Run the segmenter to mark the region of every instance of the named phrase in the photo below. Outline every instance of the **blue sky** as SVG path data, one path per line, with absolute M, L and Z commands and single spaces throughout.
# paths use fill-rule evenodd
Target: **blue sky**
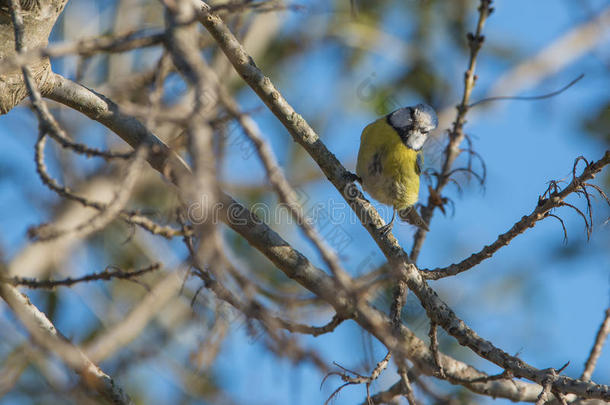
M 565 221 L 570 239 L 564 245 L 560 225 L 553 218 L 545 219 L 474 270 L 431 284 L 459 315 L 482 336 L 539 368 L 558 367 L 571 360 L 566 375 L 579 376 L 605 309 L 610 304 L 610 229 L 602 224 L 610 212 L 598 199 L 594 206 L 594 234 L 585 245 L 582 219 L 566 208 L 557 211 Z M 542 94 L 560 87 L 584 72 L 586 77 L 559 97 L 537 102 L 506 101 L 472 111 L 466 127 L 487 166 L 487 180 L 484 192 L 475 184 L 466 185 L 461 196 L 451 187 L 445 189 L 456 205 L 455 216 L 436 214 L 418 264 L 430 268 L 455 263 L 494 240 L 522 216 L 531 212 L 550 179 L 567 178 L 577 155 L 596 160 L 603 155 L 604 145 L 581 131 L 578 120 L 589 115 L 608 99 L 608 69 L 600 55 L 608 54 L 601 46 L 535 87 L 523 90 L 522 95 Z M 286 98 L 308 120 L 322 123 L 315 129 L 348 169 L 353 170 L 361 129 L 376 117 L 367 101 L 356 96 L 359 84 L 373 74 L 374 83 L 389 82 L 401 64 L 372 52 L 347 76 L 340 69 L 343 46 L 331 41 L 283 65 L 273 79 Z M 321 404 L 340 382 L 332 378 L 319 390 L 322 376 L 307 364 L 296 368 L 287 360 L 276 360 L 259 342 L 247 336 L 244 325 L 237 324 L 220 357 L 216 374 L 238 403 L 269 404 L 280 403 Z M 37 123 L 24 106 L 0 118 L 0 136 L 3 140 L 0 169 L 0 240 L 9 258 L 26 243 L 25 228 L 47 217 L 40 207 L 43 202 L 30 199 L 42 189 L 34 169 L 33 154 Z M 495 10 L 485 29 L 487 44 L 511 44 L 526 59 L 587 18 L 586 12 L 567 1 L 496 1 Z M 363 338 L 352 322 L 346 322 L 331 336 L 303 339 L 304 344 L 320 350 L 324 358 L 350 368 L 358 368 L 363 358 Z M 168 404 L 178 388 L 172 371 L 151 363 L 142 365 L 126 377 L 126 384 L 143 385 L 152 378 L 159 381 L 151 387 L 147 404 Z M 340 224 L 354 240 L 340 253 L 345 266 L 355 273 L 360 263 L 369 258 L 372 264 L 383 264 L 383 257 L 359 224 Z M 458 102 L 467 57 L 443 48 L 444 38 L 439 33 L 438 68 L 454 86 L 444 103 L 451 106 Z M 254 156 L 244 160 L 239 150 L 230 150 L 225 180 L 232 183 L 263 183 L 263 171 Z M 255 116 L 282 163 L 290 160 L 286 152 L 293 142 L 269 112 L 262 112 Z M 511 65 L 490 57 L 483 47 L 478 68 L 479 82 L 472 99 L 478 99 Z M 317 201 L 325 206 L 342 201 L 330 184 L 320 181 L 305 186 L 309 207 Z M 279 224 L 274 228 L 321 267 L 322 261 L 294 228 Z M 288 14 L 283 30 L 287 33 L 306 32 L 311 12 Z M 168 347 L 168 355 L 187 358 L 185 347 L 198 341 L 195 329 Z M 603 352 L 593 379 L 604 384 L 610 382 L 610 350 Z M 357 404 L 364 399 L 364 387 L 347 387 L 335 403 Z M 384 30 L 397 36 L 409 31 L 398 14 L 388 14 Z M 65 321 L 65 330 L 77 330 L 82 321 L 95 322 L 89 312 L 80 309 Z M 404 223 L 396 225 L 393 232 L 407 249 L 412 244 L 413 229 Z M 248 88 L 238 96 L 246 109 L 262 104 Z M 395 374 L 386 371 L 374 388 L 382 389 L 396 382 Z M 318 2 L 315 6 L 322 26 L 333 22 L 333 10 L 320 11 Z M 392 94 L 396 100 L 407 105 L 419 102 L 412 94 Z M 484 360 L 476 360 L 475 366 L 492 373 L 499 369 Z M 378 361 L 386 354 L 382 348 L 374 344 L 373 360 Z M 78 304 L 80 298 L 67 293 L 65 305 Z M 413 296 L 409 299 L 408 310 L 420 312 Z M 410 325 L 422 336 L 426 336 L 427 326 Z M 592 9 L 599 10 L 607 1 L 591 1 Z M 456 356 L 472 362 L 466 350 L 460 350 Z M 579 248 L 577 256 L 564 255 L 565 249 Z M 105 135 L 99 130 L 93 142 L 100 142 Z M 571 201 L 584 208 L 584 201 L 573 197 Z M 305 165 L 314 165 L 308 157 Z M 95 263 L 95 257 L 84 256 Z
M 563 242 L 560 224 L 551 218 L 541 222 L 476 269 L 456 277 L 433 283 L 442 295 L 475 330 L 510 353 L 518 353 L 537 368 L 558 367 L 570 360 L 566 373 L 576 377 L 580 373 L 605 309 L 610 301 L 610 259 L 607 248 L 610 232 L 603 224 L 609 209 L 598 201 L 595 207 L 595 231 L 590 241 L 582 247 L 582 254 L 570 258 L 559 254 L 563 249 L 581 243 L 584 237 L 583 224 L 578 216 L 565 208 L 557 212 L 565 220 L 569 235 L 567 246 Z M 603 154 L 605 146 L 582 132 L 578 125 L 580 119 L 593 113 L 607 98 L 608 80 L 606 67 L 598 56 L 604 50 L 597 49 L 572 63 L 564 70 L 547 78 L 534 88 L 525 89 L 520 95 L 544 94 L 561 87 L 583 72 L 586 77 L 559 97 L 537 102 L 505 101 L 472 111 L 466 130 L 473 137 L 476 149 L 486 162 L 488 175 L 484 193 L 476 185 L 466 186 L 462 196 L 449 186 L 447 193 L 456 203 L 456 215 L 444 217 L 437 212 L 419 262 L 422 267 L 436 267 L 459 261 L 488 244 L 533 208 L 551 179 L 567 178 L 577 155 L 598 160 Z M 289 64 L 275 79 L 286 97 L 305 117 L 328 117 L 320 133 L 331 150 L 353 171 L 360 129 L 375 118 L 366 103 L 356 97 L 357 84 L 372 74 L 381 83 L 396 67 L 390 59 L 372 55 L 349 77 L 337 77 L 337 60 L 342 54 L 332 42 Z M 485 29 L 488 44 L 506 44 L 506 36 L 524 58 L 534 54 L 585 19 L 586 15 L 561 2 L 544 1 L 536 2 L 499 2 Z M 478 67 L 479 83 L 473 94 L 473 100 L 481 99 L 489 86 L 512 66 L 492 60 L 482 49 Z M 356 242 L 344 252 L 348 268 L 370 254 L 379 264 L 384 261 L 365 232 L 355 225 L 349 229 Z M 343 365 L 359 363 L 353 357 L 362 350 L 340 342 L 331 346 L 332 359 Z M 264 116 L 272 122 L 262 121 L 280 157 L 290 139 L 273 121 L 272 117 Z M 460 92 L 466 57 L 452 61 L 447 69 L 451 82 L 460 84 L 453 90 Z M 604 382 L 610 377 L 610 355 L 606 352 L 600 360 L 593 380 Z M 338 199 L 330 185 L 318 184 L 309 188 L 323 201 Z M 363 388 L 347 388 L 337 403 L 355 403 L 362 399 Z M 406 225 L 399 225 L 394 231 L 405 247 L 410 247 L 413 231 Z M 248 162 L 247 181 L 261 176 L 253 162 Z M 498 369 L 484 361 L 477 361 L 476 366 L 491 373 Z M 417 102 L 404 93 L 394 97 L 408 105 Z M 256 104 L 255 96 L 245 90 L 243 100 Z M 327 94 L 342 92 L 344 104 Z M 321 402 L 328 391 L 317 394 L 309 392 Z M 457 104 L 458 93 L 445 103 Z M 392 376 L 378 388 L 392 383 L 396 379 Z M 377 359 L 384 357 L 383 349 L 377 348 Z M 598 9 L 605 3 L 599 2 L 591 8 Z M 401 32 L 389 25 L 388 32 Z M 293 75 L 304 79 L 291 82 Z M 345 354 L 339 349 L 348 347 Z

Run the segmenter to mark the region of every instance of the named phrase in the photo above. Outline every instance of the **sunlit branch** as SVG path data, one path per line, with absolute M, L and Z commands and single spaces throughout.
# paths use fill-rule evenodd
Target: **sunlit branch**
M 598 360 L 601 354 L 604 343 L 610 333 L 610 307 L 605 312 L 605 317 L 598 330 L 594 343 L 588 358 L 585 365 L 585 368 L 580 378 L 585 381 L 590 380 Z
M 482 32 L 487 19 L 494 9 L 491 6 L 492 0 L 481 0 L 480 5 L 478 9 L 479 15 L 475 31 L 474 33 L 468 33 L 467 38 L 470 52 L 467 70 L 464 75 L 464 88 L 461 101 L 457 106 L 457 112 L 451 128 L 449 131 L 449 141 L 443 155 L 442 168 L 437 180 L 437 183 L 433 193 L 430 194 L 428 202 L 422 209 L 422 217 L 426 223 L 430 224 L 434 209 L 438 206 L 433 203 L 434 198 L 442 194 L 442 190 L 450 181 L 450 175 L 454 162 L 461 153 L 460 146 L 465 136 L 463 129 L 469 107 L 470 99 L 476 80 L 475 70 L 478 56 L 481 48 L 485 39 Z M 416 262 L 427 233 L 424 229 L 419 228 L 415 234 L 414 243 L 411 252 L 411 259 Z
M 530 228 L 534 227 L 537 222 L 552 215 L 551 210 L 568 204 L 563 202 L 566 197 L 586 187 L 585 182 L 595 177 L 606 165 L 610 164 L 610 151 L 606 151 L 605 155 L 600 160 L 588 165 L 580 176 L 576 177 L 562 190 L 553 191 L 549 198 L 539 200 L 534 210 L 528 215 L 524 216 L 506 232 L 502 234 L 491 244 L 486 246 L 480 251 L 474 254 L 460 262 L 444 268 L 439 268 L 431 270 L 422 270 L 422 274 L 424 278 L 434 280 L 458 274 L 468 270 L 479 264 L 484 260 L 492 257 L 494 253 L 503 247 L 508 245 L 513 239 Z
M 426 283 L 415 266 L 410 263 L 409 259 L 392 237 L 384 237 L 376 234 L 371 226 L 372 221 L 367 220 L 379 215 L 362 200 L 361 194 L 357 192 L 354 199 L 345 197 L 356 213 L 364 224 L 386 256 L 394 270 L 400 273 L 409 287 L 419 299 L 430 318 L 457 339 L 459 343 L 470 348 L 480 356 L 512 372 L 516 375 L 540 383 L 548 379 L 548 372 L 536 369 L 517 358 L 506 353 L 480 337 L 462 321 L 455 314 Z M 344 191 L 350 176 L 334 156 L 324 145 L 315 132 L 281 95 L 268 78 L 264 76 L 228 28 L 220 18 L 209 11 L 208 6 L 202 3 L 202 14 L 199 20 L 213 36 L 234 67 L 284 125 L 296 141 L 304 147 L 339 191 Z M 553 376 L 553 387 L 560 391 L 573 392 L 585 397 L 610 398 L 610 386 L 595 385 L 561 376 Z M 363 306 L 359 306 L 360 315 L 356 318 L 361 325 L 370 330 L 382 341 L 387 341 L 392 351 L 397 349 L 396 344 L 390 344 L 387 340 L 393 333 L 387 331 L 387 325 L 382 327 L 373 313 Z M 457 120 L 456 128 L 460 128 L 463 117 Z M 464 107 L 468 104 L 467 96 L 463 102 Z M 467 85 L 471 81 L 466 79 Z

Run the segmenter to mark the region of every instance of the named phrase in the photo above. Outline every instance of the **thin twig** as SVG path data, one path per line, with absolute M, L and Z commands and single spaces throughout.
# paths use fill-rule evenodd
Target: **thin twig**
M 493 101 L 504 100 L 538 100 L 550 98 L 560 94 L 565 91 L 571 87 L 579 81 L 586 75 L 581 74 L 576 78 L 571 81 L 571 82 L 559 89 L 552 92 L 541 95 L 535 96 L 502 96 L 490 97 L 482 99 L 473 103 L 468 106 L 469 109 L 481 104 Z
M 115 380 L 105 373 L 95 364 L 77 347 L 64 338 L 42 311 L 32 304 L 28 297 L 18 291 L 16 287 L 0 282 L 0 295 L 6 302 L 31 335 L 34 341 L 39 345 L 57 356 L 69 367 L 79 375 L 83 384 L 99 393 L 104 399 L 110 403 L 118 405 L 133 405 L 132 401 Z
M 286 4 L 286 2 L 279 0 L 264 0 L 260 1 L 254 2 L 249 1 L 237 2 L 230 2 L 223 4 L 216 5 L 211 8 L 211 11 L 216 12 L 225 11 L 231 13 L 250 11 L 261 13 L 289 10 L 294 11 L 302 10 L 304 7 L 297 4 Z
M 44 161 L 44 148 L 46 137 L 41 135 L 36 143 L 35 152 L 35 162 L 37 172 L 43 184 L 56 193 L 61 197 L 74 201 L 86 207 L 92 208 L 100 212 L 105 212 L 108 208 L 109 204 L 91 200 L 82 196 L 75 194 L 71 189 L 60 184 L 49 174 Z M 164 226 L 156 223 L 152 220 L 134 211 L 124 210 L 120 210 L 119 215 L 125 222 L 139 226 L 151 233 L 169 238 L 181 235 L 181 231 L 168 226 Z M 190 228 L 186 232 L 193 232 Z
M 407 371 L 405 367 L 401 367 L 399 370 L 399 374 L 401 378 L 401 382 L 403 386 L 403 390 L 402 394 L 407 400 L 409 405 L 417 405 L 417 402 L 415 398 L 414 393 L 409 380 Z
M 576 210 L 584 218 L 588 235 L 590 235 L 590 225 L 586 216 L 577 208 L 571 204 L 564 202 L 565 198 L 587 186 L 587 181 L 595 177 L 606 165 L 610 164 L 610 151 L 606 151 L 604 155 L 599 160 L 587 165 L 582 174 L 573 178 L 571 182 L 564 188 L 560 190 L 556 185 L 556 182 L 552 182 L 547 191 L 551 194 L 547 197 L 547 192 L 541 197 L 533 211 L 528 215 L 524 216 L 506 232 L 502 234 L 491 244 L 484 247 L 483 249 L 460 262 L 444 268 L 438 268 L 431 270 L 421 270 L 424 278 L 434 280 L 455 275 L 468 270 L 479 264 L 484 260 L 489 258 L 501 248 L 509 244 L 512 239 L 534 226 L 539 221 L 550 216 L 557 217 L 550 212 L 554 209 L 563 206 L 568 206 Z M 568 235 L 562 221 L 564 236 Z
M 336 363 L 333 363 L 344 371 L 340 372 L 331 372 L 326 375 L 322 381 L 321 386 L 331 375 L 336 375 L 340 377 L 345 384 L 338 387 L 329 397 L 325 402 L 325 405 L 329 403 L 332 399 L 336 397 L 342 389 L 349 385 L 354 385 L 365 384 L 367 393 L 367 400 L 369 404 L 371 403 L 370 390 L 370 386 L 380 375 L 387 367 L 391 358 L 391 354 L 389 351 L 384 358 L 379 362 L 376 365 L 369 376 L 365 376 L 344 367 Z
M 298 115 L 271 82 L 258 68 L 239 42 L 220 18 L 209 11 L 209 7 L 203 2 L 200 21 L 212 35 L 238 72 L 279 119 L 297 142 L 303 146 L 333 184 L 341 193 L 389 260 L 394 271 L 400 273 L 426 310 L 428 316 L 463 345 L 468 347 L 480 356 L 527 379 L 539 383 L 548 376 L 548 372 L 537 369 L 517 358 L 508 354 L 481 337 L 464 323 L 438 296 L 428 285 L 391 234 L 383 236 L 375 232 L 381 222 L 379 216 L 370 206 L 359 191 L 347 193 L 347 186 L 352 185 L 349 174 L 336 158 L 325 146 L 318 136 L 302 117 Z M 390 324 L 382 321 L 378 313 L 366 305 L 358 305 L 356 320 L 362 325 L 366 325 L 369 330 L 393 350 L 401 351 L 392 333 Z M 578 394 L 588 398 L 610 398 L 610 387 L 588 383 L 559 375 L 554 381 L 553 386 L 562 392 Z
M 481 0 L 478 10 L 479 16 L 474 34 L 468 33 L 467 38 L 470 51 L 468 66 L 464 76 L 464 89 L 461 100 L 457 107 L 456 117 L 449 132 L 449 141 L 444 153 L 444 157 L 441 171 L 433 194 L 430 195 L 428 202 L 422 209 L 422 217 L 429 225 L 436 205 L 433 204 L 433 200 L 436 196 L 442 194 L 442 190 L 448 183 L 451 177 L 450 174 L 454 162 L 461 153 L 459 146 L 462 142 L 465 136 L 463 129 L 466 119 L 466 115 L 469 110 L 470 97 L 476 81 L 475 69 L 478 55 L 484 41 L 484 37 L 482 31 L 488 17 L 494 11 L 491 6 L 492 0 Z M 416 262 L 427 233 L 426 231 L 420 228 L 416 232 L 413 245 L 410 256 L 413 261 Z
M 605 341 L 610 333 L 610 307 L 605 312 L 605 317 L 599 328 L 592 348 L 588 358 L 585 365 L 585 368 L 581 376 L 581 380 L 589 381 L 590 380 L 596 365 L 597 361 L 599 358 Z
M 78 283 L 102 280 L 109 281 L 113 279 L 125 279 L 127 280 L 136 278 L 144 274 L 161 269 L 160 263 L 156 263 L 138 270 L 124 271 L 113 266 L 108 266 L 104 271 L 96 273 L 92 273 L 81 277 L 75 278 L 68 277 L 68 278 L 56 280 L 50 279 L 46 280 L 42 280 L 34 278 L 20 277 L 15 276 L 13 277 L 0 278 L 0 282 L 5 282 L 15 286 L 23 286 L 32 289 L 53 289 L 59 286 L 68 287 Z
M 40 345 L 57 354 L 65 363 L 82 376 L 85 383 L 91 386 L 108 400 L 115 404 L 132 404 L 131 400 L 115 382 L 89 359 L 77 348 L 70 343 L 62 339 L 57 330 L 44 314 L 30 302 L 28 298 L 19 292 L 16 288 L 5 283 L 0 283 L 0 294 Z M 22 71 L 27 90 L 37 113 L 40 125 L 45 121 L 45 117 L 50 115 L 38 91 L 27 66 L 23 66 Z M 15 46 L 18 54 L 24 51 L 24 27 L 19 0 L 10 0 L 10 8 L 15 36 Z
M 137 180 L 141 174 L 146 154 L 146 149 L 142 148 L 136 152 L 137 153 L 127 169 L 123 182 L 117 192 L 112 201 L 105 205 L 104 209 L 99 211 L 98 214 L 86 221 L 70 229 L 59 230 L 46 226 L 35 228 L 31 228 L 28 232 L 30 236 L 40 241 L 46 241 L 69 235 L 81 238 L 83 238 L 92 233 L 102 229 L 123 212 L 123 208 L 127 202 L 135 185 Z M 45 141 L 46 137 L 42 132 L 36 145 L 36 160 L 38 172 L 42 175 L 45 174 L 43 158 Z
M 333 332 L 337 326 L 345 320 L 341 315 L 335 314 L 331 320 L 326 325 L 320 326 L 312 326 L 303 324 L 293 323 L 276 317 L 276 321 L 280 324 L 281 327 L 291 332 L 293 332 L 311 335 L 315 337 L 328 333 Z
M 254 145 L 259 158 L 265 169 L 268 180 L 283 204 L 287 207 L 299 226 L 303 229 L 306 236 L 314 245 L 337 279 L 339 285 L 344 288 L 351 285 L 351 279 L 346 271 L 341 265 L 335 252 L 325 243 L 308 218 L 303 214 L 303 210 L 296 198 L 297 194 L 288 181 L 279 165 L 277 158 L 268 143 L 263 137 L 259 128 L 255 121 L 241 111 L 237 103 L 227 92 L 211 69 L 205 68 L 207 75 L 216 85 L 220 101 L 231 115 L 238 121 L 247 136 Z
M 148 29 L 142 31 L 130 32 L 121 35 L 97 37 L 84 39 L 74 42 L 56 43 L 43 48 L 38 48 L 27 50 L 12 57 L 4 58 L 0 62 L 0 75 L 45 58 L 51 58 L 72 55 L 91 56 L 100 52 L 108 53 L 123 52 L 135 49 L 154 46 L 162 43 L 165 35 L 164 32 L 155 32 Z
M 203 286 L 211 291 L 220 299 L 226 302 L 242 313 L 247 317 L 256 319 L 267 325 L 267 327 L 279 327 L 295 333 L 309 334 L 315 337 L 334 331 L 337 326 L 343 322 L 346 318 L 336 313 L 331 320 L 325 325 L 319 327 L 296 323 L 289 321 L 273 315 L 260 303 L 254 299 L 250 299 L 246 302 L 242 301 L 221 282 L 213 277 L 199 262 L 193 244 L 192 237 L 184 235 L 183 240 L 189 252 L 194 268 L 193 274 L 199 277 L 203 282 Z
M 438 369 L 439 378 L 446 379 L 445 373 L 441 363 L 441 359 L 439 349 L 437 328 L 437 324 L 432 321 L 430 323 L 429 337 L 430 339 L 430 350 L 433 354 L 434 362 Z

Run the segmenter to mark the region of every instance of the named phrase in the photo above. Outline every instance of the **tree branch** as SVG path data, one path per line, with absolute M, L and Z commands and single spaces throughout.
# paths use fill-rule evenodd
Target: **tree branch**
M 484 42 L 484 37 L 482 34 L 483 28 L 487 19 L 494 9 L 491 6 L 492 0 L 480 0 L 479 15 L 475 33 L 468 33 L 467 38 L 470 51 L 468 66 L 464 76 L 464 89 L 461 100 L 457 107 L 457 112 L 456 117 L 449 132 L 449 142 L 445 150 L 441 172 L 438 177 L 437 184 L 434 190 L 434 193 L 430 193 L 427 204 L 422 209 L 422 217 L 426 223 L 430 224 L 431 219 L 435 209 L 438 205 L 434 203 L 435 199 L 442 194 L 442 190 L 448 183 L 451 177 L 451 173 L 453 164 L 461 152 L 459 147 L 465 136 L 463 129 L 467 113 L 469 109 L 470 97 L 476 81 L 475 71 L 478 54 Z M 416 262 L 427 233 L 424 229 L 419 228 L 416 233 L 414 239 L 414 243 L 411 252 L 411 259 Z
M 21 54 L 17 54 L 0 60 L 0 75 L 33 63 L 37 63 L 48 58 L 55 58 L 67 55 L 72 55 L 91 56 L 101 52 L 108 53 L 112 53 L 123 52 L 134 49 L 154 46 L 162 43 L 165 37 L 165 32 L 150 32 L 150 30 L 142 30 L 144 31 L 132 32 L 120 35 L 88 38 L 73 42 L 68 42 L 50 45 L 43 47 L 32 47 Z
M 12 0 L 2 0 L 0 10 L 0 54 L 3 60 L 17 57 L 30 49 L 46 46 L 50 32 L 68 0 L 42 0 L 36 1 L 37 7 L 29 7 L 25 10 L 21 10 L 20 3 Z M 16 68 L 10 71 L 0 75 L 0 115 L 5 114 L 25 98 L 28 94 L 22 73 L 22 69 Z M 49 82 L 51 71 L 51 67 L 48 58 L 28 64 L 27 68 L 31 73 L 31 80 L 36 83 L 37 87 L 44 94 L 50 86 Z M 16 6 L 19 10 L 19 15 L 12 17 L 10 11 Z M 17 17 L 18 25 L 14 24 Z
M 351 285 L 352 280 L 340 263 L 336 254 L 324 241 L 308 219 L 304 216 L 303 211 L 296 198 L 296 193 L 285 176 L 278 163 L 276 156 L 262 135 L 255 121 L 241 111 L 238 104 L 227 92 L 214 72 L 206 65 L 205 72 L 209 80 L 215 84 L 220 101 L 228 111 L 239 123 L 247 136 L 254 145 L 259 158 L 265 169 L 268 180 L 282 203 L 287 206 L 296 220 L 297 225 L 301 227 L 306 236 L 314 245 L 334 275 L 339 285 L 343 288 Z
M 63 338 L 48 318 L 31 303 L 28 298 L 14 287 L 0 281 L 0 295 L 7 303 L 32 336 L 36 343 L 53 353 L 59 356 L 64 363 L 80 375 L 82 383 L 86 386 L 93 389 L 107 401 L 117 405 L 129 405 L 134 404 L 131 400 L 110 376 L 106 374 L 96 365 L 78 348 Z
M 540 384 L 548 380 L 548 373 L 534 368 L 517 358 L 506 353 L 480 337 L 461 320 L 453 312 L 428 285 L 392 236 L 382 236 L 375 232 L 376 228 L 373 224 L 381 224 L 379 216 L 358 190 L 352 194 L 342 193 L 365 227 L 374 238 L 395 271 L 402 275 L 408 286 L 416 295 L 430 318 L 457 339 L 459 343 L 470 348 L 480 356 L 514 373 L 515 376 L 527 378 Z M 203 2 L 200 21 L 215 39 L 236 70 L 284 125 L 298 143 L 302 145 L 340 192 L 345 191 L 350 177 L 345 169 L 325 146 L 313 130 L 302 117 L 298 115 L 272 84 L 256 66 L 254 62 L 221 19 L 209 11 L 209 7 Z M 553 388 L 559 392 L 572 392 L 587 398 L 610 398 L 610 387 L 592 384 L 562 376 L 552 376 Z M 358 306 L 356 319 L 360 325 L 372 333 L 392 350 L 397 350 L 397 342 L 393 342 L 386 324 L 382 323 L 380 317 L 368 307 Z
M 174 298 L 178 297 L 182 283 L 182 279 L 179 275 L 179 270 L 168 274 L 153 286 L 151 291 L 147 292 L 122 320 L 103 331 L 86 344 L 83 349 L 87 356 L 95 362 L 100 362 L 108 358 L 135 339 L 136 339 L 149 322 L 160 314 L 161 310 L 168 307 L 170 301 Z
M 309 261 L 243 207 L 225 194 L 221 196 L 223 221 L 243 236 L 290 277 L 333 305 L 339 314 L 352 314 L 353 308 L 348 298 L 336 293 L 333 280 L 323 272 L 311 265 Z M 156 152 L 149 161 L 153 167 L 167 175 L 176 171 L 189 176 L 190 171 L 184 162 L 135 119 L 120 112 L 117 106 L 109 100 L 81 86 L 74 84 L 71 89 L 58 85 L 51 97 L 67 104 L 109 127 L 136 148 L 140 142 L 156 145 Z M 348 173 L 326 149 L 310 127 L 293 110 L 287 109 L 293 112 L 283 120 L 294 125 L 290 132 L 307 135 L 303 141 L 310 144 L 312 150 L 322 150 L 322 160 L 326 159 L 325 172 L 336 186 L 349 186 L 348 178 L 340 176 Z M 402 347 L 407 348 L 407 357 L 431 374 L 435 369 L 431 354 L 425 344 L 417 339 L 408 329 L 400 327 L 400 340 Z M 364 310 L 359 308 L 357 321 L 366 329 L 380 337 L 382 341 L 389 338 L 384 333 L 383 325 L 389 325 L 389 319 L 374 309 L 365 306 Z M 367 228 L 372 234 L 383 221 L 359 192 L 350 204 L 369 221 Z M 481 373 L 463 364 L 445 356 L 440 358 L 447 373 L 457 369 L 464 380 L 483 377 Z M 392 236 L 383 238 L 375 237 L 385 242 L 378 242 L 385 254 L 393 254 L 408 261 Z M 492 391 L 499 396 L 516 395 L 512 383 L 508 382 Z M 78 88 L 77 92 L 72 95 L 65 93 Z M 62 78 L 58 78 L 63 84 L 67 82 Z M 446 326 L 445 322 L 438 322 L 442 326 Z
M 0 277 L 0 282 L 8 283 L 14 286 L 22 286 L 33 289 L 52 289 L 61 286 L 68 287 L 78 283 L 102 280 L 107 281 L 114 279 L 124 279 L 128 280 L 136 278 L 144 274 L 161 269 L 160 263 L 156 263 L 141 269 L 129 271 L 124 271 L 120 269 L 109 266 L 104 271 L 96 273 L 89 274 L 82 277 L 74 278 L 68 278 L 57 280 L 42 280 L 34 278 L 16 277 Z
M 79 84 L 73 82 L 57 74 L 53 74 L 54 85 L 46 97 L 72 108 L 103 124 L 118 135 L 133 148 L 148 145 L 150 150 L 147 160 L 152 167 L 170 179 L 174 179 L 190 173 L 190 169 L 182 159 L 174 152 L 170 150 L 164 142 L 157 137 L 137 119 L 122 112 L 120 108 L 112 101 L 104 96 Z
M 596 365 L 598 359 L 601 354 L 602 349 L 606 339 L 610 333 L 610 307 L 605 312 L 605 317 L 602 323 L 599 328 L 595 341 L 585 365 L 585 368 L 581 376 L 582 380 L 586 381 L 590 380 Z
M 345 297 L 337 293 L 333 280 L 321 270 L 313 266 L 306 257 L 294 249 L 283 239 L 243 206 L 224 193 L 221 200 L 221 220 L 243 237 L 288 276 L 335 307 L 340 316 L 347 316 L 354 311 Z M 62 100 L 76 109 L 114 130 L 122 139 L 129 138 L 135 143 L 139 139 L 146 143 L 162 144 L 156 137 L 134 118 L 121 113 L 118 107 L 108 99 L 61 77 L 77 93 L 75 99 L 68 99 L 62 89 L 50 96 L 58 101 Z M 134 332 L 134 319 L 140 319 L 141 315 L 135 312 L 122 322 L 123 328 L 114 328 L 110 335 L 91 344 L 88 351 L 94 359 L 104 359 L 117 349 L 115 335 L 128 336 L 119 340 L 133 339 L 138 329 Z M 400 333 L 403 344 L 410 349 L 406 356 L 424 370 L 426 374 L 433 375 L 436 369 L 433 358 L 426 345 L 405 327 L 401 325 Z M 539 391 L 538 386 L 519 382 L 515 385 L 511 382 L 490 385 L 481 383 L 473 387 L 494 396 L 520 400 L 527 399 L 530 392 L 535 396 Z M 190 173 L 190 168 L 168 148 L 161 148 L 155 160 L 148 160 L 154 168 L 165 173 L 173 171 L 168 162 L 181 165 L 180 173 Z M 443 367 L 461 378 L 456 383 L 486 376 L 470 366 L 442 354 Z M 156 303 L 161 302 L 157 294 L 150 294 L 151 301 L 142 301 L 141 309 L 152 315 Z M 376 324 L 389 324 L 389 319 L 377 311 L 371 309 L 377 318 Z M 131 127 L 135 131 L 125 134 Z M 147 140 L 148 135 L 155 138 Z
M 434 280 L 455 275 L 468 270 L 479 264 L 484 260 L 489 258 L 501 248 L 508 245 L 518 235 L 535 226 L 537 222 L 550 216 L 553 209 L 564 205 L 563 200 L 572 193 L 579 192 L 586 186 L 585 182 L 595 177 L 606 165 L 610 164 L 610 151 L 606 151 L 602 158 L 586 167 L 581 175 L 573 178 L 570 184 L 560 191 L 555 191 L 550 195 L 548 199 L 539 199 L 537 206 L 529 215 L 524 216 L 506 232 L 502 234 L 491 244 L 484 247 L 483 249 L 460 262 L 444 268 L 438 268 L 430 270 L 421 270 L 424 278 Z

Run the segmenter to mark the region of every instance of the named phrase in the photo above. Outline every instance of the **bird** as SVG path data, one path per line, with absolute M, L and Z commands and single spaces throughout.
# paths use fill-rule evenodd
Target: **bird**
M 414 208 L 419 196 L 419 186 L 423 163 L 422 149 L 430 132 L 438 126 L 438 118 L 434 109 L 426 104 L 418 104 L 414 106 L 402 107 L 380 118 L 366 126 L 362 132 L 356 170 L 356 178 L 361 183 L 364 190 L 374 199 L 383 204 L 394 207 L 391 221 L 378 230 L 384 235 L 392 229 L 397 210 L 401 219 L 428 231 L 428 226 Z

